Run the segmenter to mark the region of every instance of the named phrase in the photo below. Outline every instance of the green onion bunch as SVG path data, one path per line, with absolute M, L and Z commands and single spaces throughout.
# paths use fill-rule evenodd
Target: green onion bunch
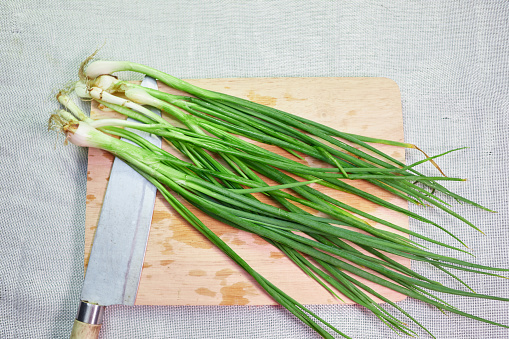
M 87 60 L 80 70 L 80 80 L 75 86 L 76 93 L 83 98 L 91 98 L 106 107 L 136 120 L 135 122 L 118 119 L 91 119 L 84 114 L 66 93 L 62 92 L 56 97 L 66 107 L 50 117 L 50 129 L 65 131 L 69 141 L 79 146 L 101 148 L 122 159 L 153 184 L 176 211 L 256 280 L 273 299 L 325 338 L 333 338 L 334 333 L 350 338 L 292 298 L 254 270 L 175 197 L 180 196 L 189 204 L 221 222 L 261 237 L 281 251 L 301 269 L 337 298 L 341 294 L 366 308 L 397 333 L 417 335 L 410 327 L 373 300 L 373 296 L 385 302 L 426 331 L 420 323 L 399 306 L 358 279 L 362 278 L 447 311 L 498 326 L 509 327 L 459 310 L 433 293 L 438 292 L 481 298 L 509 301 L 505 298 L 474 293 L 468 285 L 453 274 L 451 269 L 499 277 L 504 277 L 494 272 L 508 272 L 507 268 L 488 267 L 431 252 L 423 245 L 400 234 L 410 235 L 426 242 L 467 253 L 463 248 L 443 243 L 353 207 L 313 187 L 318 185 L 343 191 L 428 224 L 449 235 L 462 246 L 466 246 L 456 235 L 434 221 L 377 197 L 350 184 L 352 180 L 363 180 L 411 203 L 434 206 L 478 230 L 471 222 L 453 211 L 443 197 L 451 197 L 460 202 L 488 209 L 454 193 L 438 182 L 444 180 L 463 180 L 444 176 L 429 177 L 416 170 L 416 166 L 452 151 L 406 165 L 373 147 L 372 143 L 384 143 L 396 146 L 417 148 L 410 144 L 377 139 L 346 133 L 298 116 L 240 98 L 200 88 L 165 73 L 137 63 Z M 394 255 L 428 263 L 430 267 L 447 273 L 465 286 L 465 290 L 453 289 L 416 272 L 388 256 Z M 120 71 L 135 71 L 152 77 L 185 94 L 173 95 L 120 80 L 111 74 Z M 160 136 L 183 155 L 184 160 L 149 143 L 134 133 L 133 128 Z M 311 167 L 302 162 L 304 156 L 318 160 L 322 167 Z M 164 119 L 147 109 L 146 105 L 158 108 L 172 119 Z M 287 156 L 270 151 L 259 145 L 278 146 Z M 368 221 L 387 225 L 392 231 L 375 228 Z M 120 136 L 133 142 L 129 143 L 113 136 Z

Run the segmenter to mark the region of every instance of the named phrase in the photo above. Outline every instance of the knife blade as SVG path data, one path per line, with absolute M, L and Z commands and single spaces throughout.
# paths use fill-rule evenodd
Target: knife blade
M 83 284 L 80 304 L 71 334 L 71 339 L 97 338 L 102 324 L 105 307 L 117 304 L 134 305 L 139 283 L 152 217 L 156 193 L 156 187 L 119 158 L 115 158 L 113 164 L 98 223 Z M 145 132 L 132 130 L 136 133 L 155 145 L 161 148 L 161 138 Z M 156 79 L 146 76 L 140 85 L 148 88 L 158 89 Z M 160 111 L 150 108 L 154 113 L 161 115 Z

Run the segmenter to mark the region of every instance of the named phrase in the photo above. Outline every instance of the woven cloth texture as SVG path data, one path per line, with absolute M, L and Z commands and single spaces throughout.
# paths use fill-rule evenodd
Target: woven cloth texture
M 68 338 L 77 308 L 84 272 L 83 267 L 87 150 L 71 145 L 63 146 L 63 137 L 47 131 L 48 116 L 59 107 L 53 95 L 76 78 L 79 65 L 93 50 L 105 44 L 98 55 L 104 59 L 135 61 L 160 69 L 181 78 L 374 76 L 391 78 L 400 85 L 406 141 L 422 146 L 429 155 L 460 147 L 469 147 L 440 159 L 439 164 L 447 175 L 468 178 L 466 182 L 447 184 L 457 192 L 498 212 L 492 213 L 453 202 L 454 208 L 485 232 L 485 236 L 434 208 L 409 207 L 445 225 L 468 244 L 475 258 L 432 247 L 430 249 L 487 265 L 509 268 L 509 200 L 508 141 L 509 127 L 509 2 L 505 1 L 208 1 L 20 1 L 6 0 L 0 4 L 0 242 L 0 338 Z M 107 310 L 100 338 L 315 338 L 319 337 L 280 307 L 271 306 L 193 307 L 112 306 Z M 398 303 L 439 338 L 508 338 L 509 330 L 453 314 L 444 315 L 436 309 L 412 299 Z M 354 306 L 309 306 L 312 310 L 353 338 L 395 338 L 399 337 L 364 309 Z M 508 303 L 444 295 L 444 300 L 471 314 L 509 325 Z M 460 271 L 459 275 L 478 293 L 509 297 L 509 281 Z M 424 265 L 413 263 L 414 269 L 453 287 L 462 288 L 458 283 Z M 452 244 L 448 237 L 412 219 L 410 229 Z M 420 153 L 407 151 L 408 163 L 421 159 Z M 415 325 L 411 327 L 424 338 L 430 337 Z

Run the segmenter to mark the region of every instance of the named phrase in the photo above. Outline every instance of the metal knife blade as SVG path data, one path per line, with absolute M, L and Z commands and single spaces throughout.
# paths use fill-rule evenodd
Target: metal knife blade
M 147 180 L 120 159 L 115 157 L 113 164 L 99 220 L 81 293 L 81 301 L 76 320 L 82 324 L 101 325 L 105 306 L 117 304 L 134 305 L 140 279 L 147 241 L 149 233 L 157 189 Z M 141 131 L 133 131 L 157 146 L 161 147 L 161 138 Z M 141 85 L 148 88 L 158 89 L 156 80 L 150 77 L 145 77 Z M 162 114 L 155 109 L 150 108 L 155 113 Z

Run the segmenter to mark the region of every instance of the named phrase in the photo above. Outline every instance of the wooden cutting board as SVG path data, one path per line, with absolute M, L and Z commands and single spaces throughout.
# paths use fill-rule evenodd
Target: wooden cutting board
M 136 304 L 141 305 L 265 305 L 276 304 L 248 275 L 181 218 L 158 193 L 146 253 Z M 346 132 L 403 141 L 402 111 L 399 88 L 394 81 L 386 78 L 246 78 L 242 79 L 209 79 L 188 81 L 201 87 L 234 95 L 315 120 Z M 279 251 L 256 236 L 220 223 L 197 212 L 202 221 L 244 258 L 256 270 L 295 299 L 304 304 L 331 304 L 342 303 L 301 271 Z M 109 153 L 90 148 L 88 156 L 88 171 L 85 242 L 85 266 L 88 260 L 113 159 Z M 355 196 L 333 190 L 320 188 L 325 192 L 360 209 L 408 228 L 408 218 L 395 212 L 386 210 Z M 348 181 L 352 184 L 400 206 L 407 207 L 406 202 L 362 181 Z M 376 145 L 395 158 L 404 161 L 404 149 L 385 145 Z M 403 295 L 372 283 L 366 282 L 394 301 L 405 299 Z M 119 116 L 115 113 L 102 111 L 93 103 L 91 114 L 93 118 Z M 159 83 L 160 90 L 179 93 Z M 409 259 L 395 257 L 398 261 L 410 266 Z M 307 158 L 309 165 L 321 165 Z M 353 303 L 349 299 L 343 298 L 346 303 Z M 385 228 L 372 222 L 375 227 Z M 314 188 L 322 187 L 313 183 Z M 166 144 L 164 149 L 171 150 Z

